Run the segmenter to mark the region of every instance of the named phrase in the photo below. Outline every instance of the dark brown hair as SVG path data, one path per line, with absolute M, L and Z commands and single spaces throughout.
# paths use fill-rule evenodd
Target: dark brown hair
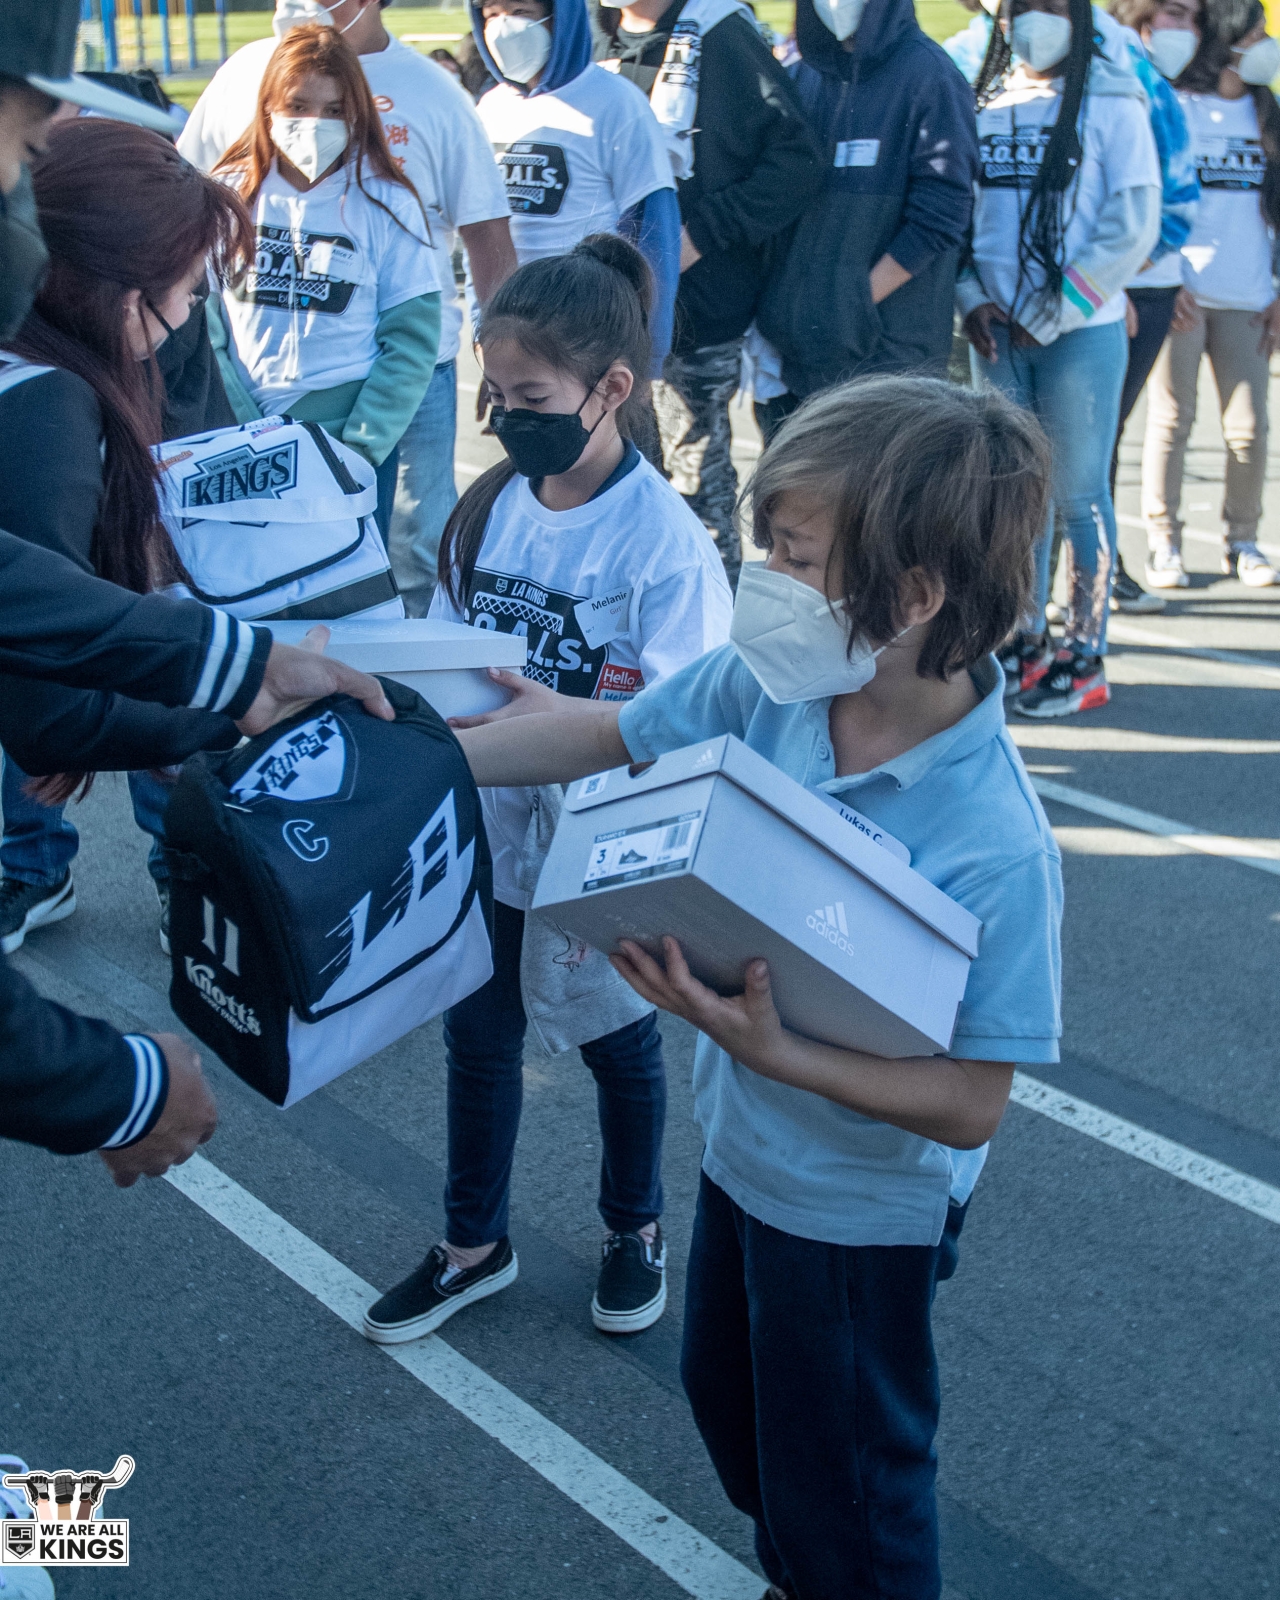
M 50 267 L 32 311 L 10 346 L 18 355 L 73 372 L 91 385 L 101 404 L 105 490 L 91 555 L 98 574 L 139 593 L 182 577 L 182 567 L 159 517 L 151 446 L 161 440 L 164 388 L 154 359 L 137 361 L 125 338 L 123 302 L 127 292 L 140 289 L 145 303 L 163 298 L 200 259 L 208 258 L 216 276 L 227 278 L 252 251 L 252 234 L 245 208 L 231 191 L 188 164 L 162 135 L 106 118 L 81 118 L 53 128 L 47 152 L 32 165 L 32 178 L 40 223 L 50 255 Z
M 588 235 L 569 254 L 526 262 L 500 286 L 483 312 L 475 343 L 482 349 L 487 343 L 510 340 L 557 371 L 570 374 L 591 389 L 617 360 L 625 364 L 634 376 L 632 392 L 617 413 L 617 428 L 624 439 L 634 435 L 640 411 L 649 405 L 651 348 L 648 320 L 653 298 L 653 276 L 641 253 L 615 234 Z M 440 583 L 453 604 L 462 609 L 494 502 L 516 471 L 508 460 L 484 472 L 462 495 L 446 523 L 439 552 Z
M 273 51 L 261 82 L 255 116 L 247 131 L 225 151 L 213 171 L 241 173 L 240 194 L 251 210 L 278 153 L 271 139 L 270 113 L 282 107 L 291 84 L 311 74 L 329 77 L 338 84 L 350 140 L 348 150 L 354 149 L 354 182 L 370 202 L 391 216 L 398 226 L 405 226 L 391 209 L 364 189 L 365 166 L 375 176 L 407 190 L 417 200 L 423 216 L 424 242 L 430 244 L 430 229 L 415 185 L 395 165 L 365 74 L 353 49 L 333 27 L 308 24 L 291 28 Z
M 903 628 L 898 613 L 899 579 L 915 568 L 943 584 L 946 598 L 919 651 L 918 675 L 946 679 L 1001 646 L 1030 611 L 1034 545 L 1045 529 L 1049 499 L 1050 454 L 1046 437 L 1034 417 L 996 392 L 976 392 L 930 377 L 877 377 L 847 383 L 815 395 L 786 421 L 764 453 L 741 499 L 750 499 L 754 543 L 772 548 L 770 518 L 781 496 L 794 492 L 823 503 L 834 518 L 836 533 L 828 570 L 838 572 L 851 643 L 860 636 L 876 647 L 890 642 Z
M 1201 41 L 1196 53 L 1176 82 L 1177 89 L 1217 95 L 1219 77 L 1223 68 L 1233 64 L 1232 46 L 1267 19 L 1260 0 L 1204 0 L 1201 16 Z M 1280 229 L 1280 106 L 1268 85 L 1251 85 L 1247 88 L 1255 103 L 1261 143 L 1266 160 L 1260 201 L 1263 218 L 1271 227 Z

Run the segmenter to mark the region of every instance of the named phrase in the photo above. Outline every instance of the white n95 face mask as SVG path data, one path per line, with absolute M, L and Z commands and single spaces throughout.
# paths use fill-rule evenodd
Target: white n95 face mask
M 1028 11 L 1020 14 L 1013 19 L 1011 31 L 1011 46 L 1014 53 L 1034 71 L 1045 71 L 1064 59 L 1070 49 L 1072 37 L 1072 26 L 1069 19 L 1040 11 Z
M 504 77 L 526 84 L 539 73 L 549 57 L 552 41 L 545 25 L 550 18 L 535 19 L 502 14 L 486 22 L 484 30 L 485 42 Z
M 329 8 L 317 0 L 277 0 L 271 28 L 277 38 L 283 38 L 292 27 L 305 24 L 318 24 L 324 26 L 337 26 Z M 355 16 L 337 31 L 344 33 L 354 26 L 361 13 L 358 8 Z M 341 4 L 341 0 L 334 0 L 335 5 Z
M 344 120 L 325 118 L 292 118 L 273 113 L 271 117 L 271 138 L 277 149 L 311 182 L 328 169 L 346 149 L 350 137 L 348 127 Z
M 1172 80 L 1178 77 L 1193 57 L 1199 43 L 1195 31 L 1185 29 L 1161 28 L 1153 31 L 1146 47 L 1149 59 L 1164 78 Z
M 885 646 L 873 650 L 864 640 L 855 640 L 851 652 L 840 606 L 833 607 L 822 593 L 789 576 L 757 564 L 744 564 L 740 574 L 729 639 L 770 700 L 777 704 L 795 703 L 859 691 L 876 675 L 876 659 Z
M 1257 86 L 1268 86 L 1280 72 L 1280 40 L 1268 36 L 1244 50 L 1235 69 L 1244 83 Z
M 857 31 L 867 0 L 812 0 L 817 17 L 839 41 L 843 42 Z

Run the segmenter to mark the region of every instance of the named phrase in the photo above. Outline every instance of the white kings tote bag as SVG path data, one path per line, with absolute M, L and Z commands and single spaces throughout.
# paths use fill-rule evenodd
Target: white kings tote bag
M 244 620 L 327 620 L 342 617 L 404 617 L 404 610 L 373 515 L 377 498 L 375 471 L 364 458 L 327 434 L 320 425 L 273 417 L 164 443 L 153 448 L 160 470 L 160 502 L 165 524 L 189 577 L 192 594 Z

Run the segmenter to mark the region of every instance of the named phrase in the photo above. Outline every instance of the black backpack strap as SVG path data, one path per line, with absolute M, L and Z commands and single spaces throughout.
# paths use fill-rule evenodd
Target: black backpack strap
M 362 486 L 356 482 L 349 469 L 333 448 L 332 442 L 320 423 L 304 421 L 299 423 L 311 437 L 331 474 L 344 494 L 355 495 L 363 492 Z M 292 422 L 298 420 L 286 417 L 287 421 Z

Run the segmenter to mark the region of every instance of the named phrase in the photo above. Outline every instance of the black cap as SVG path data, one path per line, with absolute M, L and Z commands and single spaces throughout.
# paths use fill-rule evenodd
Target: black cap
M 22 79 L 56 99 L 65 100 L 102 114 L 172 135 L 173 123 L 165 114 L 142 101 L 73 74 L 76 34 L 80 19 L 80 0 L 0 0 L 0 75 Z

